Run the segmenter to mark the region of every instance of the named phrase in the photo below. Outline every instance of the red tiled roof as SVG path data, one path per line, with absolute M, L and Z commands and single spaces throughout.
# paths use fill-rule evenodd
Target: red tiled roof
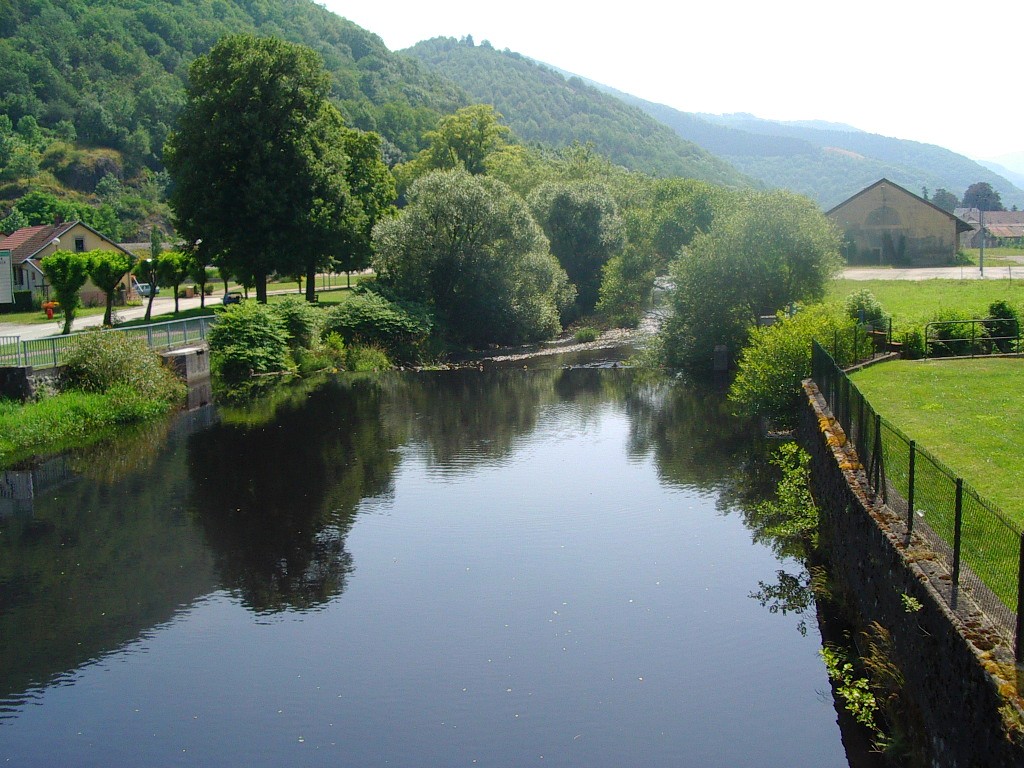
M 2 249 L 11 251 L 13 264 L 20 264 L 33 257 L 46 246 L 50 244 L 55 237 L 59 237 L 75 226 L 79 222 L 66 222 L 58 225 L 40 225 L 28 227 L 17 230 L 2 241 Z

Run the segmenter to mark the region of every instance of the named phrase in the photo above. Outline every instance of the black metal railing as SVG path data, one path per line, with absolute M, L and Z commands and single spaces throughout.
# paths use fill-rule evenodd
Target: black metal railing
M 948 599 L 951 609 L 957 611 L 962 590 L 967 590 L 1014 649 L 1017 661 L 1024 661 L 1024 538 L 1020 528 L 935 457 L 877 414 L 850 379 L 821 345 L 814 341 L 812 353 L 812 377 L 835 418 L 854 447 L 872 489 L 887 506 L 906 521 L 908 545 L 914 533 L 926 541 L 939 557 L 944 559 L 951 576 Z

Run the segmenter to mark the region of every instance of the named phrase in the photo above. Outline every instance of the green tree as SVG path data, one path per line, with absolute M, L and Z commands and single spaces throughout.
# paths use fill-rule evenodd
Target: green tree
M 970 208 L 976 208 L 982 211 L 1001 211 L 1005 210 L 998 192 L 988 182 L 976 182 L 968 187 L 963 196 L 963 207 Z
M 960 201 L 955 195 L 944 188 L 937 188 L 931 198 L 931 202 L 938 207 L 951 213 L 958 207 L 960 207 Z
M 435 172 L 417 181 L 409 192 L 409 204 L 397 218 L 383 220 L 374 230 L 374 265 L 379 281 L 400 297 L 430 306 L 446 333 L 458 341 L 479 344 L 491 342 L 508 343 L 546 338 L 558 333 L 560 312 L 571 304 L 575 294 L 563 270 L 550 253 L 547 240 L 524 203 L 502 183 L 461 170 Z
M 274 271 L 290 272 L 306 258 L 300 249 L 311 249 L 315 255 L 323 254 L 328 239 L 337 232 L 348 213 L 342 117 L 327 101 L 330 84 L 318 55 L 310 49 L 272 38 L 235 35 L 223 38 L 208 54 L 195 60 L 189 70 L 189 84 L 177 131 L 168 136 L 164 158 L 175 184 L 170 195 L 179 233 L 188 241 L 200 240 L 236 274 L 252 276 L 258 300 L 265 303 L 267 275 Z
M 209 281 L 210 276 L 206 262 L 206 257 L 201 250 L 201 244 L 195 246 L 186 253 L 186 265 L 188 273 L 188 278 L 192 280 L 198 288 L 200 295 L 200 302 L 201 308 L 205 308 L 206 285 Z
M 500 123 L 501 115 L 496 112 L 492 106 L 485 104 L 476 104 L 461 109 L 441 119 L 436 130 L 427 133 L 425 137 L 428 144 L 425 154 L 428 159 L 428 169 L 448 170 L 460 167 L 475 175 L 486 173 L 486 158 L 505 145 L 511 132 L 509 128 Z
M 717 217 L 708 232 L 697 236 L 671 268 L 674 285 L 670 298 L 672 311 L 660 334 L 667 365 L 694 370 L 709 370 L 716 345 L 724 345 L 732 357 L 737 354 L 760 315 L 772 314 L 792 303 L 818 301 L 841 266 L 839 251 L 841 240 L 833 226 L 810 199 L 788 192 L 749 193 L 733 210 Z
M 340 271 L 348 273 L 365 269 L 369 266 L 372 253 L 372 231 L 377 222 L 393 213 L 396 194 L 394 177 L 384 162 L 381 153 L 381 140 L 378 134 L 347 129 L 344 134 L 346 151 L 348 158 L 345 174 L 353 205 L 358 208 L 357 214 L 350 217 L 348 228 L 340 234 L 341 252 L 335 255 L 333 266 Z M 312 280 L 307 279 L 307 298 L 311 298 Z
M 147 307 L 144 318 L 147 322 L 151 320 L 152 307 L 156 292 L 159 276 L 156 268 L 160 257 L 163 252 L 163 232 L 155 225 L 150 232 L 150 241 L 149 258 L 140 263 L 137 267 L 143 269 L 145 281 L 149 283 L 150 288 L 147 300 Z
M 179 288 L 182 282 L 189 276 L 192 264 L 188 255 L 178 251 L 166 251 L 161 253 L 156 262 L 156 272 L 159 282 L 172 288 L 175 305 L 174 314 L 177 315 L 179 311 Z
M 112 325 L 112 307 L 116 291 L 121 280 L 133 267 L 133 259 L 126 253 L 119 251 L 94 250 L 89 252 L 90 262 L 89 276 L 93 282 L 105 295 L 106 299 L 103 325 L 108 326 Z
M 62 333 L 66 335 L 71 332 L 76 310 L 80 305 L 79 292 L 89 278 L 90 260 L 87 255 L 64 250 L 60 250 L 43 258 L 40 265 L 47 279 L 53 288 L 65 320 Z
M 509 145 L 510 129 L 500 123 L 501 116 L 490 105 L 478 104 L 466 107 L 442 118 L 435 129 L 426 133 L 424 137 L 427 145 L 415 158 L 395 169 L 399 190 L 402 196 L 414 181 L 435 170 L 463 169 L 476 176 L 487 173 L 489 159 L 502 153 Z
M 567 184 L 549 183 L 541 185 L 531 197 L 531 207 L 538 222 L 549 239 L 552 251 L 577 289 L 576 312 L 582 315 L 592 312 L 598 300 L 602 268 L 614 256 L 620 253 L 625 243 L 624 228 L 615 203 L 607 189 L 596 183 L 576 182 Z

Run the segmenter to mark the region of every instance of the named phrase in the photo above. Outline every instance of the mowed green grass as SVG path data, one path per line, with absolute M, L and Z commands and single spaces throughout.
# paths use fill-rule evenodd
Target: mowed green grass
M 1019 525 L 1024 526 L 1024 391 L 1024 358 L 975 359 L 969 360 L 892 361 L 867 368 L 852 375 L 851 379 L 877 412 L 962 477 L 982 495 L 997 505 Z
M 836 280 L 828 292 L 827 300 L 840 302 L 855 291 L 866 289 L 872 293 L 893 320 L 894 329 L 903 330 L 922 326 L 933 319 L 940 310 L 953 308 L 979 318 L 987 317 L 989 305 L 998 300 L 1006 301 L 1024 315 L 1024 267 L 1020 269 L 1021 280 L 963 280 L 933 279 L 917 281 L 901 280 Z
M 895 361 L 877 365 L 851 375 L 852 381 L 880 415 L 960 477 L 990 505 L 994 505 L 1017 531 L 1024 527 L 1024 451 L 1024 419 L 1019 418 L 1024 404 L 1024 358 L 996 358 L 965 360 Z M 1011 610 L 1016 610 L 1019 535 L 965 496 L 963 539 L 963 560 Z M 954 539 L 955 484 L 941 477 L 930 461 L 918 459 L 915 508 L 924 509 L 924 520 L 951 545 Z M 890 479 L 900 487 L 906 484 L 906 451 L 901 443 L 885 450 Z

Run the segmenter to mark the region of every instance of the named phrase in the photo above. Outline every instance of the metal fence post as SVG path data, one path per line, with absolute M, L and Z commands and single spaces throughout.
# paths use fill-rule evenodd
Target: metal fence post
M 881 467 L 881 450 L 882 446 L 881 435 L 881 415 L 875 414 L 875 435 L 874 446 L 872 450 L 872 456 L 874 480 L 874 489 L 877 494 L 880 489 Z
M 1016 616 L 1015 641 L 1015 659 L 1018 663 L 1024 661 L 1024 534 L 1021 534 L 1019 542 L 1018 592 L 1018 596 Z
M 955 522 L 953 552 L 952 596 L 951 605 L 954 612 L 957 608 L 958 591 L 961 560 L 962 514 L 963 479 L 956 477 L 955 514 Z
M 916 452 L 916 442 L 912 439 L 909 443 L 909 466 L 908 499 L 907 534 L 907 543 L 909 544 L 912 535 L 913 529 L 915 509 L 915 474 Z
M 51 347 L 53 362 L 53 366 L 57 367 L 58 363 L 58 359 L 56 338 L 51 338 Z

